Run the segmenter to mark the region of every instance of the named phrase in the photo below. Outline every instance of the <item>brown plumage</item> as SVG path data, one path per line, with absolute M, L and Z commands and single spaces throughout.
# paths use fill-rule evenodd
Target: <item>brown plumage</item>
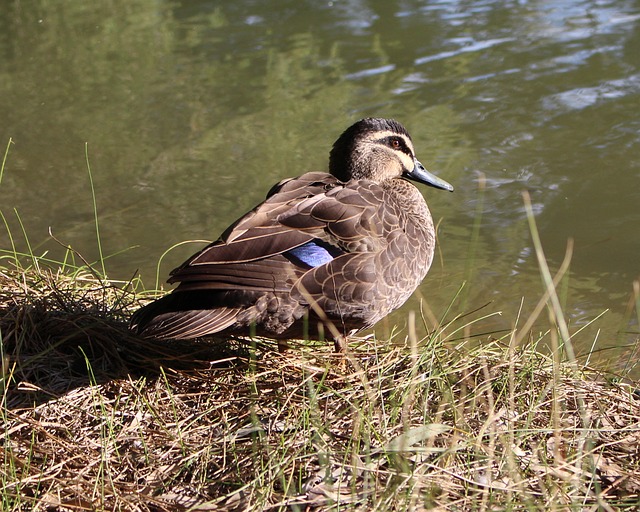
M 416 158 L 411 139 L 404 127 L 393 120 L 369 118 L 355 123 L 337 139 L 330 154 L 330 173 L 313 172 L 282 181 L 271 189 L 266 200 L 229 227 L 218 240 L 193 256 L 172 272 L 169 283 L 180 283 L 170 294 L 138 310 L 132 318 L 131 328 L 142 335 L 155 338 L 194 338 L 217 333 L 256 334 L 278 339 L 301 337 L 317 338 L 324 329 L 342 348 L 343 336 L 371 326 L 404 303 L 427 274 L 434 255 L 435 232 L 430 212 L 420 192 L 406 179 L 453 191 L 451 185 L 427 172 Z

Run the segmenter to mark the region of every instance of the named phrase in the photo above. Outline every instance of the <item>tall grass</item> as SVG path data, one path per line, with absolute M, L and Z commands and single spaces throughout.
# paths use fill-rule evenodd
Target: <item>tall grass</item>
M 0 186 L 2 183 L 2 179 L 4 175 L 5 166 L 7 161 L 7 156 L 8 158 L 10 148 L 13 143 L 12 139 L 10 137 L 9 139 L 3 156 L 2 163 L 0 166 Z
M 105 265 L 99 226 L 97 202 L 92 173 L 90 163 L 89 156 L 88 143 L 85 143 L 85 160 L 88 173 L 94 215 L 95 231 L 98 251 L 100 268 L 101 268 L 101 275 L 106 277 L 106 269 Z

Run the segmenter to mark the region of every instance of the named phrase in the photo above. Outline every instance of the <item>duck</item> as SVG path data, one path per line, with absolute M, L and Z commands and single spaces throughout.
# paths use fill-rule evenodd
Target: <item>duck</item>
M 272 187 L 265 200 L 228 227 L 216 241 L 206 246 L 171 272 L 167 283 L 178 284 L 170 293 L 138 309 L 131 318 L 130 328 L 140 336 L 156 339 L 193 339 L 213 336 L 258 336 L 278 340 L 279 347 L 286 348 L 288 339 L 333 339 L 337 352 L 345 352 L 349 336 L 368 328 L 404 304 L 427 275 L 434 256 L 436 233 L 431 213 L 421 192 L 412 182 L 453 192 L 453 186 L 425 169 L 416 156 L 412 139 L 403 125 L 393 119 L 365 118 L 356 122 L 344 131 L 333 144 L 329 157 L 329 172 L 310 172 L 281 181 Z

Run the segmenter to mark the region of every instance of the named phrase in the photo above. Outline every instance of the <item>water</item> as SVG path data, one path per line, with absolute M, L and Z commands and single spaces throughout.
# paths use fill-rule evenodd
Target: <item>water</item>
M 111 1 L 85 7 L 81 2 L 12 1 L 0 11 L 0 145 L 13 141 L 0 189 L 0 207 L 17 247 L 27 247 L 15 210 L 35 252 L 62 253 L 47 231 L 91 260 L 98 256 L 85 149 L 95 184 L 101 237 L 110 278 L 128 279 L 138 270 L 148 287 L 154 285 L 159 257 L 167 248 L 185 240 L 214 239 L 232 221 L 259 202 L 274 182 L 310 170 L 325 169 L 331 142 L 354 120 L 368 115 L 398 118 L 410 130 L 422 163 L 456 187 L 455 194 L 424 190 L 436 221 L 440 221 L 439 250 L 432 271 L 417 294 L 439 318 L 465 281 L 453 311 L 470 311 L 490 302 L 477 316 L 498 311 L 502 313 L 470 328 L 483 341 L 486 333 L 511 328 L 521 307 L 526 318 L 543 292 L 523 205 L 522 190 L 529 191 L 551 271 L 558 270 L 570 237 L 575 243 L 570 271 L 559 289 L 578 351 L 585 354 L 596 341 L 599 363 L 621 368 L 636 363 L 626 346 L 638 338 L 637 316 L 630 305 L 633 281 L 640 276 L 640 116 L 640 5 L 633 1 L 455 1 L 213 2 Z M 200 246 L 192 243 L 173 250 L 160 264 L 161 277 Z M 378 330 L 403 323 L 408 308 L 416 308 L 418 297 Z M 7 230 L 1 230 L 0 248 L 11 247 Z M 546 330 L 545 314 L 535 330 Z

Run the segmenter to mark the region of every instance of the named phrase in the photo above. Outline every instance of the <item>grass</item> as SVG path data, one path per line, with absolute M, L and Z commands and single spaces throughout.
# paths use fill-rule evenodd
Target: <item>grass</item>
M 81 272 L 54 272 L 41 264 L 1 270 L 0 329 L 2 336 L 2 510 L 326 510 L 613 510 L 638 506 L 640 485 L 640 396 L 632 385 L 608 380 L 595 371 L 535 350 L 542 338 L 515 344 L 517 333 L 478 345 L 459 336 L 469 325 L 446 324 L 422 341 L 407 335 L 404 344 L 369 338 L 352 341 L 349 357 L 336 356 L 329 345 L 301 343 L 282 355 L 268 341 L 243 341 L 151 343 L 129 334 L 126 321 L 139 299 L 128 287 Z
M 413 510 L 636 510 L 640 505 L 640 396 L 633 382 L 595 370 L 575 360 L 556 291 L 571 254 L 555 276 L 548 270 L 533 221 L 531 227 L 546 289 L 531 319 L 513 319 L 514 329 L 498 339 L 471 337 L 475 320 L 460 316 L 449 322 L 418 318 L 410 312 L 407 333 L 396 333 L 393 343 L 371 337 L 352 339 L 346 356 L 336 355 L 331 344 L 292 343 L 289 351 L 281 354 L 273 341 L 229 339 L 186 342 L 152 342 L 133 335 L 126 329 L 129 316 L 151 294 L 139 284 L 107 280 L 102 256 L 97 270 L 70 249 L 61 263 L 15 249 L 0 254 L 0 398 L 1 404 L 0 511 L 120 510 L 125 511 L 227 510 Z M 547 310 L 551 329 L 535 338 L 530 331 L 533 321 Z M 424 321 L 432 334 L 420 340 L 416 335 L 416 321 Z M 635 307 L 640 311 L 640 286 L 636 285 Z M 97 231 L 97 200 L 92 192 Z M 552 346 L 550 353 L 537 349 L 542 345 Z M 447 316 L 460 307 L 453 301 Z

